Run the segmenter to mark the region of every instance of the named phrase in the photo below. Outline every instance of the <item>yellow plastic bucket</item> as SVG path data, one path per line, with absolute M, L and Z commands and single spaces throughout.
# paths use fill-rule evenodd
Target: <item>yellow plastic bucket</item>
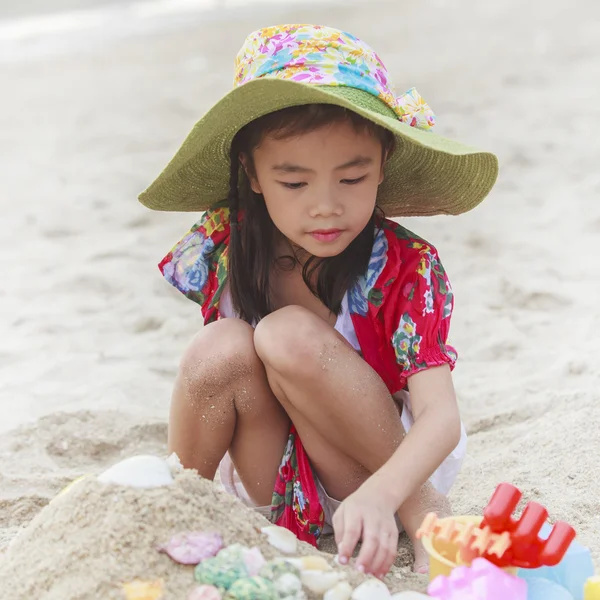
M 440 575 L 449 576 L 453 569 L 458 566 L 466 564 L 460 560 L 459 553 L 460 547 L 455 543 L 442 540 L 432 535 L 422 537 L 421 541 L 425 549 L 429 556 L 429 580 L 431 581 Z M 480 516 L 471 516 L 465 515 L 451 517 L 439 520 L 442 522 L 452 519 L 456 522 L 465 523 L 472 523 L 479 526 L 484 517 Z M 518 569 L 514 567 L 507 567 L 502 569 L 511 574 L 516 575 Z

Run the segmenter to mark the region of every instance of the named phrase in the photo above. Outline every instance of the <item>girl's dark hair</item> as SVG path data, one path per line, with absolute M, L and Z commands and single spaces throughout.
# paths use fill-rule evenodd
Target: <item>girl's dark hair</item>
M 276 259 L 275 248 L 278 232 L 268 213 L 263 196 L 252 191 L 249 179 L 240 163 L 240 155 L 245 155 L 248 169 L 253 173 L 252 154 L 266 135 L 284 139 L 313 131 L 333 122 L 348 122 L 359 132 L 369 132 L 381 141 L 384 152 L 393 152 L 394 135 L 356 113 L 336 105 L 310 104 L 282 109 L 254 120 L 239 131 L 233 140 L 230 154 L 231 168 L 228 200 L 231 226 L 228 261 L 230 287 L 233 306 L 239 316 L 248 323 L 257 322 L 273 311 L 269 275 Z M 333 314 L 339 315 L 344 294 L 367 269 L 372 249 L 376 226 L 382 214 L 377 206 L 370 220 L 363 230 L 342 253 L 336 256 L 323 258 L 311 256 L 303 266 L 302 275 L 307 286 Z M 292 268 L 297 262 L 296 256 L 290 257 Z M 316 285 L 312 281 L 317 272 Z

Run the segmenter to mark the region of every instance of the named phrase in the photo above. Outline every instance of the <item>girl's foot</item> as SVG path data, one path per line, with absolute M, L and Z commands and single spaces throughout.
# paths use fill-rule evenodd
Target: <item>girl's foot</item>
M 429 570 L 429 557 L 424 548 L 420 540 L 416 539 L 416 534 L 422 523 L 426 515 L 431 512 L 435 512 L 439 518 L 447 517 L 452 515 L 452 511 L 448 498 L 437 491 L 431 484 L 427 483 L 422 489 L 418 497 L 409 500 L 411 510 L 407 510 L 409 507 L 404 506 L 401 517 L 403 526 L 413 545 L 415 559 L 413 569 L 414 573 L 427 574 Z

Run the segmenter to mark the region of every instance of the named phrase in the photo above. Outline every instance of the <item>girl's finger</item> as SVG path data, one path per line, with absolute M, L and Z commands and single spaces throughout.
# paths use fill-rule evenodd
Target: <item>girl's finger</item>
M 344 514 L 344 529 L 338 545 L 338 553 L 340 558 L 340 562 L 345 559 L 347 561 L 353 554 L 357 544 L 360 539 L 363 528 L 362 518 L 357 515 L 349 514 Z
M 374 560 L 373 573 L 378 576 L 386 576 L 395 560 L 397 553 L 398 535 L 397 528 L 396 531 L 391 530 L 382 534 L 381 543 L 377 554 Z
M 357 568 L 360 570 L 364 570 L 365 573 L 374 573 L 373 568 L 373 562 L 380 546 L 380 531 L 381 529 L 379 521 L 375 521 L 365 522 L 364 527 L 363 525 L 362 546 L 357 561 Z
M 333 516 L 332 520 L 332 524 L 334 532 L 334 537 L 338 550 L 338 562 L 343 565 L 348 564 L 350 556 L 342 553 L 341 545 L 345 532 L 344 506 L 340 506 Z

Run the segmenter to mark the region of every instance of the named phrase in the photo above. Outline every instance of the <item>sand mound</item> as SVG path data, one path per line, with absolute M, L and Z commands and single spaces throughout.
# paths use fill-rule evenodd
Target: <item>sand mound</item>
M 36 516 L 26 529 L 14 540 L 0 566 L 1 599 L 28 600 L 42 597 L 46 600 L 107 599 L 123 599 L 122 584 L 138 578 L 148 580 L 163 579 L 166 599 L 185 599 L 194 586 L 193 569 L 176 564 L 167 556 L 156 551 L 156 546 L 180 531 L 203 530 L 220 531 L 226 545 L 238 542 L 248 546 L 258 546 L 267 559 L 280 555 L 266 541 L 259 529 L 269 522 L 221 491 L 211 482 L 201 479 L 192 471 L 181 471 L 172 486 L 143 490 L 100 483 L 94 478 L 83 479 L 67 493 L 56 498 Z M 392 591 L 423 588 L 423 579 L 396 568 L 385 581 Z M 300 543 L 297 555 L 316 554 L 320 553 L 307 544 Z M 365 577 L 347 568 L 350 583 L 357 586 Z

